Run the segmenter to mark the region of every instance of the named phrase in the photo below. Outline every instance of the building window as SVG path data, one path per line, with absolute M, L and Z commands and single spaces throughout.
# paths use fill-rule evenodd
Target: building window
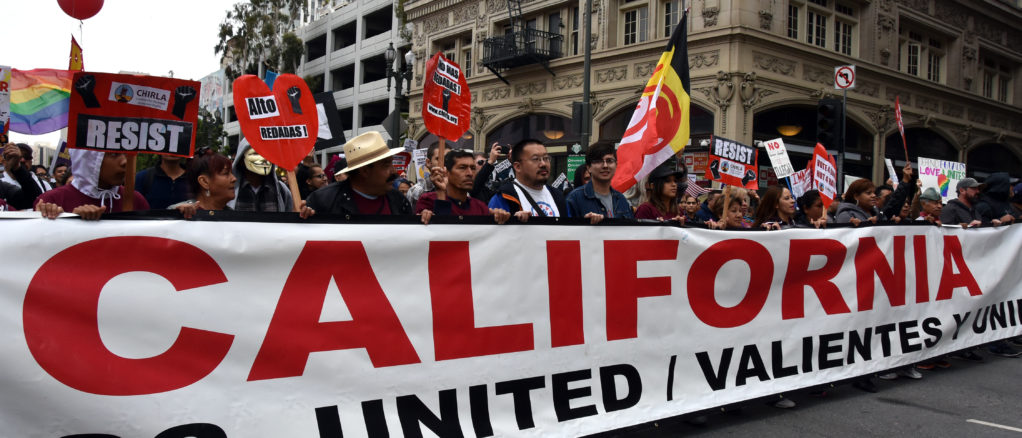
M 835 50 L 840 53 L 847 55 L 852 55 L 852 24 L 841 20 L 835 20 Z
M 807 34 L 807 42 L 820 47 L 826 47 L 826 36 L 827 16 L 819 14 L 813 11 L 807 11 L 807 23 L 808 27 Z
M 798 39 L 799 23 L 799 7 L 794 5 L 788 5 L 787 26 L 787 37 L 794 39 Z
M 574 7 L 571 11 L 572 22 L 570 38 L 570 48 L 569 48 L 571 55 L 578 55 L 579 51 L 580 25 L 580 11 L 578 7 Z
M 679 1 L 677 0 L 663 2 L 664 20 L 664 37 L 670 37 L 675 27 L 679 22 L 681 15 Z
M 856 8 L 847 4 L 826 0 L 790 0 L 787 9 L 786 32 L 787 38 L 802 39 L 807 43 L 821 48 L 830 49 L 842 54 L 850 56 L 856 56 L 856 45 L 858 21 Z
M 472 55 L 471 43 L 469 41 L 462 50 L 461 66 L 465 76 L 467 78 L 471 77 L 472 73 L 472 68 L 473 64 Z
M 932 38 L 924 38 L 923 35 L 933 33 L 920 29 L 908 28 L 903 27 L 900 33 L 899 58 L 899 69 L 907 74 L 938 83 L 943 83 L 945 64 L 944 59 L 945 55 L 943 42 Z
M 1006 62 L 993 58 L 981 57 L 981 66 L 983 78 L 982 87 L 982 93 L 984 97 L 996 100 L 1005 103 L 1009 103 L 1011 99 L 1011 95 L 1012 80 L 1011 76 L 1012 66 Z
M 643 5 L 622 11 L 624 25 L 623 44 L 628 45 L 647 41 L 648 37 L 648 7 L 644 3 L 634 2 Z

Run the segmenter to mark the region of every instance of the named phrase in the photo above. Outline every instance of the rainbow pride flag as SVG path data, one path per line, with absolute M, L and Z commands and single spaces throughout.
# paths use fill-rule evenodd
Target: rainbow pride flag
M 24 70 L 12 69 L 10 100 L 10 131 L 31 135 L 37 135 L 52 132 L 66 127 L 68 123 L 69 97 L 74 71 L 51 69 L 42 69 Z

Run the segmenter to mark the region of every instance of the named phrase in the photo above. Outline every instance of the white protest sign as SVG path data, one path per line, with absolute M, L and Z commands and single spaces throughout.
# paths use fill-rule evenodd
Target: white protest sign
M 892 187 L 896 189 L 899 183 L 899 178 L 896 173 L 892 160 L 889 158 L 885 158 L 885 162 L 887 170 L 890 176 L 892 183 Z
M 957 197 L 956 188 L 957 183 L 966 176 L 966 166 L 964 163 L 919 157 L 918 161 L 919 173 L 919 177 L 922 182 L 922 190 L 932 187 L 940 193 L 944 204 L 950 201 L 949 200 Z
M 0 133 L 6 132 L 5 128 L 10 116 L 10 98 L 11 76 L 11 68 L 7 66 L 0 66 Z
M 793 167 L 787 154 L 785 146 L 782 138 L 775 139 L 763 142 L 763 146 L 766 148 L 771 164 L 778 179 L 787 177 L 795 173 Z
M 796 199 L 808 191 L 813 190 L 812 183 L 812 170 L 808 168 L 792 174 L 789 180 L 790 181 L 792 194 Z
M 417 177 L 420 179 L 428 178 L 429 170 L 426 165 L 427 159 L 427 149 L 414 149 L 412 151 L 413 161 L 415 165 Z

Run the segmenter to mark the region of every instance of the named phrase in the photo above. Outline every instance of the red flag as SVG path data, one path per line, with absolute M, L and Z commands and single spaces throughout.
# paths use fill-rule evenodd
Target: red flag
M 689 122 L 690 115 L 689 78 L 686 34 L 687 11 L 674 32 L 641 96 L 617 151 L 618 167 L 611 184 L 615 189 L 623 192 L 645 177 L 657 166 L 684 148 L 689 140 L 690 129 Z
M 900 97 L 896 95 L 895 110 L 895 115 L 897 126 L 903 141 L 903 146 L 905 151 L 906 161 L 909 161 L 909 155 L 907 149 L 907 144 L 903 120 L 902 113 L 900 105 Z

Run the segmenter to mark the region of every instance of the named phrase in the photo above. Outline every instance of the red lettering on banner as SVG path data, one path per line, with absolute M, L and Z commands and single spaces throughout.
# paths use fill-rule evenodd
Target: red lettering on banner
M 638 297 L 669 296 L 671 292 L 671 277 L 662 277 L 637 278 L 637 261 L 672 260 L 677 258 L 678 240 L 633 240 L 623 241 L 615 240 L 604 242 L 607 339 L 612 340 L 628 339 L 637 337 Z
M 860 238 L 854 261 L 856 272 L 856 284 L 858 307 L 858 311 L 864 311 L 873 309 L 875 290 L 874 275 L 878 277 L 892 307 L 905 305 L 906 284 L 905 249 L 905 236 L 893 236 L 894 246 L 893 250 L 894 264 L 893 269 L 888 263 L 883 251 L 881 251 L 873 237 L 866 237 Z
M 583 317 L 583 296 L 581 270 L 581 253 L 579 241 L 547 241 L 547 255 L 551 336 L 552 347 L 559 347 L 573 345 L 579 345 L 584 343 Z
M 826 314 L 850 313 L 849 307 L 844 301 L 839 289 L 831 280 L 840 272 L 846 253 L 846 248 L 839 241 L 826 239 L 806 239 L 804 240 L 791 240 L 789 250 L 789 262 L 782 289 L 782 320 L 803 318 L 805 311 L 805 286 L 812 288 L 817 296 Z M 822 268 L 810 271 L 809 269 L 811 258 L 815 255 L 825 256 L 827 260 Z
M 25 338 L 30 351 L 40 366 L 56 379 L 68 386 L 84 392 L 102 395 L 127 396 L 166 392 L 193 384 L 212 372 L 227 354 L 233 341 L 233 335 L 183 327 L 170 348 L 157 356 L 141 359 L 131 359 L 119 356 L 105 347 L 99 333 L 97 312 L 101 290 L 113 277 L 130 272 L 149 272 L 163 277 L 179 291 L 221 283 L 228 280 L 220 267 L 208 254 L 189 244 L 165 238 L 126 236 L 104 238 L 77 244 L 52 256 L 35 274 L 26 292 L 23 309 Z
M 419 359 L 394 310 L 377 280 L 362 243 L 358 241 L 308 241 L 299 256 L 287 279 L 265 337 L 248 376 L 249 381 L 299 376 L 303 374 L 309 354 L 313 352 L 365 348 L 374 367 L 381 367 L 417 363 Z M 350 321 L 319 322 L 330 281 L 334 281 L 352 317 Z M 322 260 L 335 261 L 343 259 L 344 263 L 327 262 Z
M 924 303 L 929 301 L 928 266 L 926 251 L 926 237 L 922 235 L 913 236 L 914 257 L 915 265 L 916 293 L 916 303 Z
M 688 280 L 688 293 L 690 304 L 695 315 L 706 324 L 718 328 L 728 328 L 737 327 L 751 322 L 763 308 L 768 296 L 774 268 L 770 253 L 763 245 L 748 239 L 735 239 L 718 242 L 699 255 L 690 268 Z M 733 260 L 742 260 L 749 266 L 750 280 L 745 296 L 740 303 L 732 307 L 720 306 L 715 297 L 715 283 L 718 272 L 724 265 Z
M 967 265 L 964 258 L 961 244 L 957 237 L 948 235 L 950 236 L 944 236 L 943 267 L 937 293 L 936 300 L 940 301 L 950 299 L 955 288 L 966 287 L 971 297 L 983 294 Z M 954 267 L 958 267 L 959 273 L 954 274 Z
M 433 331 L 436 361 L 532 350 L 534 346 L 532 323 L 485 327 L 476 327 L 472 293 L 469 242 L 445 242 L 435 241 L 430 243 L 428 262 L 430 290 L 433 316 Z

